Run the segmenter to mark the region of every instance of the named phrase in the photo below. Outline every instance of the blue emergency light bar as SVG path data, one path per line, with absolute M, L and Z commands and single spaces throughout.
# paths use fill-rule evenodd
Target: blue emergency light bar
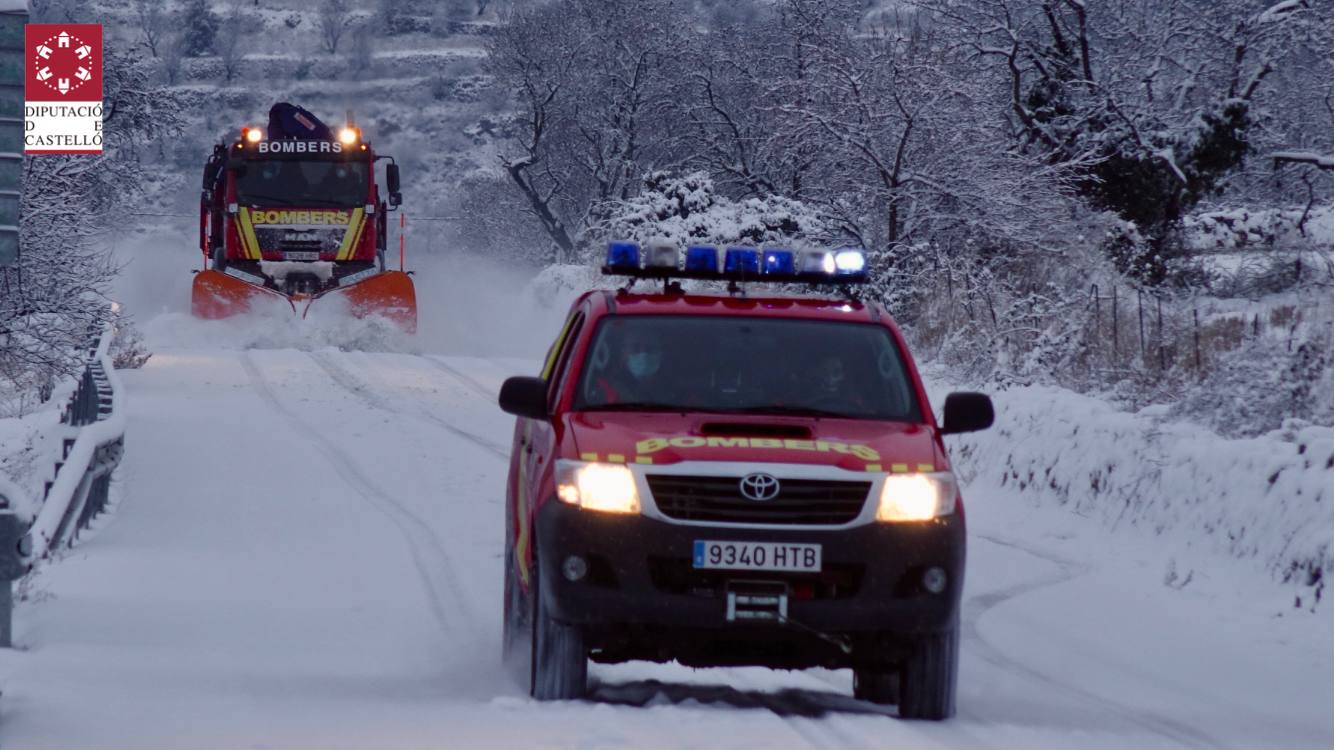
M 706 245 L 693 245 L 686 248 L 683 256 L 678 248 L 668 245 L 652 245 L 645 249 L 635 242 L 618 241 L 609 243 L 603 273 L 639 278 L 809 283 L 858 284 L 869 281 L 865 253 L 862 249 L 848 247 L 831 250 L 817 250 L 798 253 L 788 249 L 772 248 L 764 249 L 742 246 L 730 246 L 721 251 L 717 247 Z

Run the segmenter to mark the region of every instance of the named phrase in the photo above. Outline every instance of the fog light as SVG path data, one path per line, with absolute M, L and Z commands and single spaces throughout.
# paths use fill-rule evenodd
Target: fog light
M 587 562 L 581 557 L 573 555 L 566 558 L 563 563 L 562 568 L 563 574 L 568 581 L 575 582 L 583 579 L 587 572 Z
M 934 594 L 941 594 L 946 588 L 948 580 L 946 572 L 941 567 L 931 567 L 924 572 L 922 579 L 922 584 L 927 591 Z

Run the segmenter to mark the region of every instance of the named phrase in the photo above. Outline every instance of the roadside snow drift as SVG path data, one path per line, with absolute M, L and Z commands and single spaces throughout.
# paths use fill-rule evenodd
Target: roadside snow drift
M 1334 428 L 1298 424 L 1252 439 L 1227 439 L 1192 424 L 1164 421 L 1159 415 L 1166 410 L 1151 407 L 1138 414 L 1123 413 L 1096 399 L 1053 388 L 1023 387 L 996 393 L 997 421 L 993 430 L 951 439 L 957 470 L 975 485 L 1003 487 L 1036 504 L 1054 505 L 1113 527 L 1135 527 L 1164 538 L 1166 546 L 1253 560 L 1283 583 L 1293 584 L 1299 602 L 1314 607 L 1322 595 L 1324 572 L 1334 568 Z

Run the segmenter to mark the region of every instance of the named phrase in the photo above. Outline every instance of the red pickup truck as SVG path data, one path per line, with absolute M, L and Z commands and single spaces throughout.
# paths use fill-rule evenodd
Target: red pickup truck
M 836 291 L 866 278 L 864 255 L 854 251 L 799 254 L 747 248 L 688 248 L 683 266 L 678 252 L 614 242 L 604 272 L 663 285 L 645 292 L 593 290 L 576 299 L 538 377 L 512 377 L 501 387 L 500 406 L 517 417 L 507 486 L 504 645 L 507 662 L 526 673 L 531 694 L 540 699 L 572 699 L 585 695 L 588 661 L 676 660 L 684 665 L 852 668 L 857 698 L 898 705 L 902 717 L 941 719 L 953 714 L 965 548 L 963 503 L 941 435 L 987 428 L 994 418 L 990 399 L 974 392 L 950 394 L 938 425 L 903 337 L 883 307 Z M 752 282 L 820 283 L 827 296 L 748 296 Z M 675 278 L 722 280 L 717 293 L 686 293 Z

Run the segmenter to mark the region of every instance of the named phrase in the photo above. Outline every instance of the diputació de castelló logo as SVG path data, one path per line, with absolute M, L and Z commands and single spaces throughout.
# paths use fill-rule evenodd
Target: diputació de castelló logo
M 95 154 L 103 151 L 103 40 L 101 24 L 28 24 L 25 29 L 25 153 L 70 154 Z

